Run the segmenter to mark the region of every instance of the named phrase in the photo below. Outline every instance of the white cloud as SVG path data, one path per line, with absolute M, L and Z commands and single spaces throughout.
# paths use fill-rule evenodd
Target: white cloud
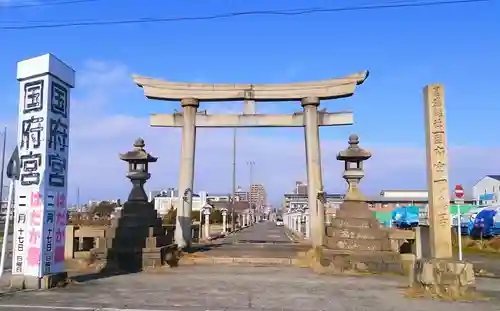
M 159 161 L 151 166 L 152 178 L 147 185 L 149 189 L 176 187 L 178 182 L 178 168 L 180 152 L 180 129 L 162 128 L 152 128 L 148 126 L 148 116 L 134 114 L 131 108 L 130 94 L 142 94 L 142 90 L 133 85 L 129 70 L 125 66 L 97 61 L 90 61 L 77 74 L 77 88 L 73 98 L 71 114 L 70 171 L 69 196 L 74 202 L 77 186 L 82 199 L 102 199 L 118 197 L 126 198 L 131 185 L 125 177 L 127 165 L 119 160 L 118 155 L 131 149 L 134 140 L 140 136 L 146 140 L 146 149 L 152 154 L 159 157 Z M 270 130 L 263 136 L 258 131 L 238 130 L 237 185 L 246 186 L 250 182 L 246 161 L 251 160 L 256 162 L 254 169 L 254 181 L 263 183 L 271 194 L 273 202 L 277 203 L 282 193 L 291 190 L 295 180 L 306 180 L 303 129 L 291 129 L 285 132 Z M 382 189 L 425 189 L 425 154 L 422 148 L 405 148 L 388 145 L 375 145 L 361 139 L 361 146 L 372 152 L 373 156 L 366 164 L 366 177 L 361 183 L 367 194 L 375 194 Z M 217 192 L 229 192 L 232 185 L 232 129 L 204 129 L 198 131 L 197 144 L 195 189 Z M 496 159 L 497 149 L 482 148 L 450 147 L 451 174 L 451 182 L 460 182 L 468 187 L 484 174 L 500 172 L 500 165 Z M 347 147 L 347 137 L 341 141 L 323 136 L 322 148 L 323 176 L 326 190 L 330 192 L 341 192 L 346 188 L 341 176 L 343 165 L 335 158 L 338 151 Z M 212 111 L 237 111 L 227 107 L 208 109 Z M 135 105 L 151 102 L 145 99 Z

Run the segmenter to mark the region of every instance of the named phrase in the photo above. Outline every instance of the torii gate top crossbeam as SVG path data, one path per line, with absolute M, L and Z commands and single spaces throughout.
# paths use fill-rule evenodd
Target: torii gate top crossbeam
M 305 82 L 282 84 L 216 84 L 194 83 L 173 82 L 135 75 L 133 77 L 136 84 L 144 89 L 144 93 L 147 98 L 169 101 L 177 101 L 187 98 L 193 98 L 203 101 L 213 102 L 222 101 L 244 100 L 265 101 L 285 101 L 300 100 L 307 97 L 316 97 L 319 99 L 332 99 L 346 97 L 353 95 L 357 85 L 362 84 L 369 75 L 369 71 L 365 71 L 358 73 L 349 75 L 344 77 L 311 82 Z

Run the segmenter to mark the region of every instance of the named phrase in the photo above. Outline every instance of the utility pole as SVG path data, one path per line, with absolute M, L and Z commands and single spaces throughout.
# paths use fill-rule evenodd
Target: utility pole
M 77 210 L 80 214 L 82 211 L 80 205 L 80 190 L 78 186 L 77 187 L 76 199 L 77 201 Z
M 0 172 L 1 176 L 0 177 L 0 201 L 3 201 L 3 192 L 4 184 L 5 162 L 6 142 L 7 130 L 7 126 L 4 127 L 3 138 L 2 158 L 1 167 L 2 165 Z M 10 215 L 6 215 L 6 217 L 10 217 Z
M 236 127 L 234 128 L 233 129 L 233 157 L 232 178 L 232 193 L 231 198 L 232 196 L 231 217 L 231 222 L 232 232 L 236 231 L 235 230 L 235 205 L 236 197 L 235 199 L 236 187 L 236 151 L 237 135 L 237 131 Z
M 250 211 L 252 211 L 252 203 L 253 201 L 252 194 L 253 174 L 253 167 L 255 164 L 255 162 L 253 161 L 247 161 L 247 164 L 249 168 L 249 199 Z

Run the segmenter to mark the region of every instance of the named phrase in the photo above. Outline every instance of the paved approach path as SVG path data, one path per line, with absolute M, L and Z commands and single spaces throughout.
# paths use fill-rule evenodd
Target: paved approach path
M 347 311 L 426 311 L 430 310 L 451 311 L 470 311 L 471 307 L 484 311 L 497 311 L 500 299 L 470 303 L 460 302 L 444 302 L 428 299 L 409 299 L 404 297 L 402 287 L 405 279 L 392 277 L 367 277 L 327 276 L 318 275 L 307 269 L 288 267 L 245 267 L 223 266 L 182 266 L 164 273 L 152 274 L 143 273 L 117 276 L 92 280 L 49 291 L 21 292 L 0 296 L 0 311 L 15 311 L 28 310 L 32 311 L 53 310 L 68 311 L 72 310 L 87 311 L 96 310 L 111 311 L 128 310 L 133 311 L 144 310 L 197 311 L 206 310 L 249 311 L 253 310 L 266 311 L 311 311 L 324 310 Z M 480 280 L 480 288 L 489 288 L 490 294 L 500 296 L 500 280 Z
M 213 257 L 240 258 L 274 258 L 289 259 L 296 258 L 299 252 L 307 251 L 310 247 L 306 245 L 294 242 L 287 234 L 287 230 L 283 227 L 279 227 L 273 222 L 268 221 L 257 223 L 227 236 L 227 237 L 216 240 L 209 246 L 209 250 L 203 252 L 204 256 Z
M 274 222 L 268 221 L 258 223 L 234 233 L 223 240 L 223 242 L 228 243 L 257 243 L 290 244 L 293 242 L 286 234 L 286 230 L 283 226 L 279 227 Z

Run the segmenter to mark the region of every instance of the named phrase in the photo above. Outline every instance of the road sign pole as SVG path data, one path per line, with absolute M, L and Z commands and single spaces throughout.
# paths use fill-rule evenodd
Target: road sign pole
M 461 206 L 464 202 L 464 191 L 462 186 L 460 185 L 456 185 L 455 188 L 454 192 L 455 196 L 455 203 L 457 206 L 457 224 L 458 246 L 458 257 L 459 261 L 463 261 L 462 243 L 461 220 Z
M 462 256 L 463 258 L 462 251 L 462 241 L 461 222 L 461 204 L 457 204 L 457 208 L 458 226 L 457 232 L 458 234 L 458 257 L 459 261 L 462 261 Z

